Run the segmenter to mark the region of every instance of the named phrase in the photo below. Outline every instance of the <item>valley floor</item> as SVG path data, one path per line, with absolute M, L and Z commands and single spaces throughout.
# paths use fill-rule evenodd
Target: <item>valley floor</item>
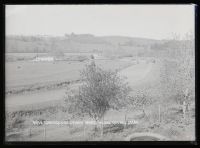
M 28 94 L 9 96 L 6 100 L 7 111 L 11 114 L 14 112 L 19 115 L 23 123 L 22 127 L 17 127 L 7 132 L 7 140 L 10 141 L 14 140 L 15 141 L 86 141 L 123 141 L 130 134 L 136 132 L 147 132 L 158 133 L 169 138 L 171 140 L 185 140 L 189 141 L 195 138 L 194 106 L 191 106 L 190 110 L 187 115 L 187 119 L 184 119 L 180 111 L 179 106 L 170 101 L 162 102 L 157 102 L 145 108 L 146 115 L 143 115 L 142 109 L 136 109 L 130 105 L 125 109 L 117 111 L 112 110 L 108 111 L 104 117 L 104 121 L 137 121 L 137 124 L 133 124 L 129 126 L 124 127 L 124 125 L 113 125 L 109 127 L 105 125 L 104 130 L 94 131 L 94 126 L 90 125 L 86 126 L 80 125 L 66 126 L 68 125 L 43 125 L 37 126 L 32 123 L 33 120 L 62 121 L 69 119 L 68 115 L 64 110 L 64 103 L 62 102 L 67 88 L 65 88 L 55 90 L 38 92 Z M 126 80 L 130 85 L 133 90 L 133 96 L 136 89 L 137 90 L 145 90 L 152 93 L 151 94 L 153 98 L 159 97 L 157 94 L 160 90 L 159 86 L 160 82 L 160 66 L 162 66 L 162 62 L 157 59 L 155 63 L 147 62 L 144 60 L 137 64 L 130 64 L 120 71 L 119 74 L 127 78 Z M 76 89 L 77 85 L 75 84 L 69 87 Z M 92 119 L 86 118 L 81 121 L 87 121 Z M 158 105 L 161 109 L 160 116 L 158 114 L 159 110 Z

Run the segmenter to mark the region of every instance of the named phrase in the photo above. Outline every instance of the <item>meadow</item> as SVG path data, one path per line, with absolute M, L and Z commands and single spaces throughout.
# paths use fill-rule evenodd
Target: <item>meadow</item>
M 61 99 L 64 95 L 67 89 L 71 88 L 77 85 L 81 80 L 80 76 L 80 72 L 86 65 L 90 64 L 91 60 L 79 61 L 65 61 L 43 62 L 34 62 L 30 60 L 26 61 L 22 61 L 10 62 L 6 62 L 6 105 L 14 107 L 24 105 Z M 109 59 L 95 60 L 96 64 L 104 69 L 115 71 L 116 70 L 120 70 L 130 66 L 135 62 L 131 60 Z M 32 57 L 36 54 L 25 53 L 19 54 L 13 53 L 12 56 L 25 56 L 23 57 L 32 56 Z M 78 55 L 69 53 L 65 55 L 69 57 Z
M 18 61 L 16 62 L 12 62 L 6 63 L 6 85 L 9 87 L 16 87 L 26 85 L 30 85 L 36 83 L 44 83 L 58 81 L 76 80 L 79 79 L 79 73 L 82 68 L 87 64 L 89 64 L 89 61 L 80 62 L 78 61 L 68 61 L 48 62 L 42 62 L 22 61 Z M 130 63 L 126 61 L 118 60 L 100 60 L 96 61 L 96 64 L 106 69 L 116 70 L 127 66 L 131 64 Z
M 45 62 L 35 62 L 28 60 L 23 60 L 12 62 L 6 62 L 6 85 L 7 91 L 6 100 L 6 139 L 9 141 L 63 141 L 85 141 L 106 141 L 125 140 L 128 135 L 137 132 L 152 132 L 160 134 L 167 137 L 171 140 L 190 140 L 194 139 L 194 104 L 190 106 L 190 110 L 187 115 L 187 119 L 184 119 L 180 111 L 181 107 L 172 99 L 162 97 L 162 83 L 161 70 L 164 64 L 164 60 L 157 58 L 144 58 L 125 57 L 121 58 L 95 60 L 95 64 L 96 64 L 104 69 L 113 71 L 117 70 L 119 75 L 126 78 L 132 89 L 131 96 L 143 98 L 150 101 L 142 106 L 134 106 L 134 104 L 130 104 L 125 108 L 117 111 L 115 110 L 109 110 L 104 116 L 104 120 L 109 122 L 116 121 L 136 121 L 139 123 L 126 126 L 122 124 L 114 125 L 105 125 L 103 129 L 104 130 L 94 131 L 94 125 L 43 125 L 34 125 L 32 121 L 90 121 L 90 117 L 79 118 L 73 117 L 67 113 L 64 99 L 67 92 L 73 91 L 77 91 L 79 85 L 81 85 L 80 76 L 80 72 L 85 66 L 91 62 L 90 60 L 80 61 L 67 61 Z M 28 54 L 25 56 L 32 56 L 34 55 Z M 24 90 L 29 89 L 29 91 Z

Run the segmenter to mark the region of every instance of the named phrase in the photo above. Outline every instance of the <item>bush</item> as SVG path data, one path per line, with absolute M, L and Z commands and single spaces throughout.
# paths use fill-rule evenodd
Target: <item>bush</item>
M 67 106 L 68 104 L 68 109 L 69 113 L 80 115 L 85 116 L 83 115 L 88 115 L 96 121 L 100 120 L 108 109 L 118 109 L 126 105 L 127 102 L 129 97 L 130 87 L 126 84 L 128 83 L 124 83 L 123 79 L 118 76 L 116 72 L 108 71 L 102 69 L 95 65 L 94 61 L 91 65 L 87 65 L 85 69 L 81 72 L 81 76 L 83 80 L 83 84 L 79 87 L 79 91 L 76 93 L 71 93 L 73 94 L 67 96 L 66 101 Z
M 79 62 L 83 62 L 84 61 L 89 59 L 85 56 L 78 56 L 77 58 Z
M 152 93 L 144 89 L 140 89 L 138 90 L 134 90 L 133 93 L 133 97 L 131 97 L 129 105 L 130 105 L 135 109 L 142 109 L 144 110 L 143 106 L 144 107 L 146 107 L 152 105 L 154 103 L 156 103 L 155 99 L 153 99 L 150 93 Z
M 6 125 L 6 130 L 8 131 L 12 130 L 16 128 L 22 128 L 23 126 L 24 121 L 25 121 L 20 115 L 16 115 L 13 117 L 12 117 L 8 115 L 7 114 Z

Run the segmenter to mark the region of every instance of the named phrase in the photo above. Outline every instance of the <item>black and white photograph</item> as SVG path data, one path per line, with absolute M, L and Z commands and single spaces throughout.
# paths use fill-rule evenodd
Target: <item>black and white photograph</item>
M 19 5 L 5 4 L 5 142 L 49 142 L 54 141 L 58 142 L 85 141 L 195 141 L 195 21 L 195 4 L 189 4 L 136 4 L 105 4 L 101 5 L 95 4 L 85 4 Z

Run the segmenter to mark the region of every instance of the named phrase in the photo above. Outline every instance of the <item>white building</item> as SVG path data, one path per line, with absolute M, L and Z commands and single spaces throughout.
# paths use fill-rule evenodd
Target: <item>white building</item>
M 42 61 L 48 61 L 49 62 L 54 61 L 54 57 L 48 56 L 47 57 L 45 56 L 41 57 L 37 57 L 32 61 L 37 61 L 35 62 Z

